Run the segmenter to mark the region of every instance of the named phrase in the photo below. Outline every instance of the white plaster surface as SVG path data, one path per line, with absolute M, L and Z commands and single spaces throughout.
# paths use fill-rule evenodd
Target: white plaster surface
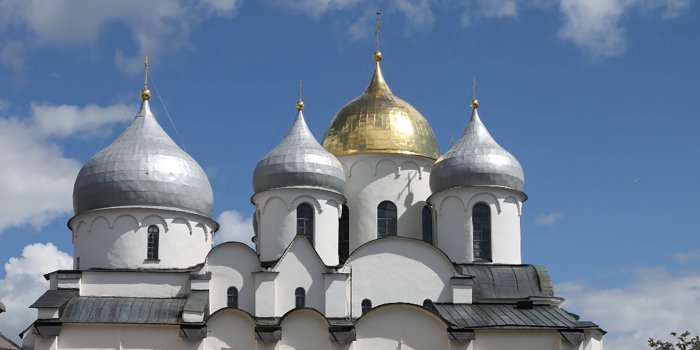
M 257 256 L 253 250 L 244 244 L 236 242 L 227 242 L 213 248 L 208 257 L 206 269 L 211 273 L 209 301 L 210 305 L 210 310 L 212 313 L 227 306 L 227 291 L 229 287 L 237 287 L 239 295 L 238 302 L 238 307 L 252 314 L 255 314 L 255 293 L 256 287 L 253 273 L 260 270 L 260 264 Z
M 421 214 L 426 200 L 431 193 L 429 186 L 429 176 L 434 160 L 418 156 L 395 154 L 359 154 L 338 157 L 346 172 L 346 186 L 345 195 L 349 209 L 350 251 L 369 241 L 377 238 L 377 207 L 381 202 L 386 200 L 391 201 L 396 205 L 398 222 L 397 229 L 398 236 L 422 239 L 422 218 Z
M 314 207 L 314 240 L 313 244 L 318 253 L 327 265 L 338 265 L 338 222 L 341 208 L 345 200 L 342 196 L 336 193 L 319 189 L 303 188 L 281 188 L 256 194 L 252 199 L 256 207 L 256 212 L 260 212 L 257 240 L 261 261 L 275 261 L 281 256 L 296 235 L 296 208 L 303 203 L 307 203 Z
M 357 340 L 353 345 L 354 350 L 396 349 L 407 350 L 442 350 L 449 349 L 448 335 L 446 331 L 447 325 L 438 317 L 429 311 L 417 306 L 397 305 L 387 305 L 369 312 L 357 321 L 356 328 Z M 520 349 L 516 348 L 495 348 L 492 350 Z
M 436 302 L 450 302 L 452 298 L 450 280 L 455 273 L 452 265 L 446 256 L 430 245 L 418 240 L 399 237 L 376 240 L 364 245 L 353 253 L 347 263 L 352 273 L 351 281 L 352 289 L 352 316 L 361 316 L 361 300 L 370 299 L 374 307 L 386 303 L 403 302 L 421 305 L 426 298 Z
M 521 246 L 520 215 L 523 196 L 519 192 L 503 188 L 485 187 L 463 187 L 450 189 L 433 195 L 427 200 L 434 207 L 434 213 L 436 237 L 436 245 L 448 255 L 452 261 L 460 263 L 468 263 L 474 261 L 472 242 L 473 244 L 472 211 L 475 204 L 486 203 L 491 209 L 491 227 L 492 263 L 515 264 L 521 264 Z
M 74 235 L 74 258 L 80 261 L 79 269 L 102 268 L 118 268 L 133 269 L 140 268 L 161 269 L 184 268 L 201 264 L 211 248 L 213 231 L 217 224 L 210 219 L 186 212 L 152 208 L 112 208 L 86 212 L 75 217 L 69 223 Z M 159 229 L 159 246 L 158 261 L 147 261 L 147 230 L 150 225 L 156 225 Z
M 185 297 L 189 291 L 188 285 L 189 273 L 167 272 L 124 272 L 102 271 L 84 271 L 82 274 L 82 280 L 80 292 L 81 296 L 114 297 L 141 297 L 160 298 Z

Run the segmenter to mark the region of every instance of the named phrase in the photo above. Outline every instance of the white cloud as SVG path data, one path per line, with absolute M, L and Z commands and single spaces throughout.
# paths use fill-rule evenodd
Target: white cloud
M 125 24 L 138 47 L 137 52 L 126 54 L 119 51 L 115 52 L 115 63 L 122 69 L 128 72 L 138 72 L 141 68 L 141 58 L 144 52 L 151 52 L 156 59 L 160 54 L 169 52 L 188 45 L 189 35 L 192 27 L 202 20 L 212 16 L 220 16 L 229 17 L 235 15 L 242 0 L 210 0 L 188 1 L 153 0 L 149 1 L 133 0 L 107 1 L 81 0 L 53 0 L 48 2 L 41 0 L 0 0 L 0 33 L 6 37 L 5 42 L 0 42 L 0 58 L 5 64 L 17 69 L 22 69 L 21 49 L 49 46 L 86 45 L 96 43 L 108 26 L 116 24 Z
M 30 107 L 31 111 L 32 127 L 44 135 L 64 137 L 75 134 L 82 133 L 97 133 L 101 134 L 105 131 L 102 128 L 107 124 L 129 120 L 133 118 L 137 109 L 135 105 L 121 104 L 116 104 L 103 107 L 93 104 L 89 104 L 83 107 L 71 105 L 53 105 L 32 103 Z
M 696 250 L 684 252 L 680 252 L 673 254 L 673 259 L 679 263 L 683 263 L 695 261 L 700 261 L 700 249 Z
M 365 1 L 362 0 L 266 0 L 270 5 L 274 7 L 292 11 L 298 13 L 307 14 L 314 18 L 318 18 L 326 13 L 350 8 Z
M 308 15 L 313 18 L 317 19 L 325 15 L 329 15 L 344 11 L 356 10 L 357 20 L 347 24 L 347 33 L 353 40 L 366 39 L 374 35 L 375 12 L 380 11 L 385 17 L 398 14 L 406 20 L 404 28 L 407 33 L 429 30 L 433 25 L 435 19 L 432 8 L 434 3 L 441 0 L 266 0 L 271 7 Z M 399 22 L 393 19 L 394 23 Z
M 135 106 L 117 104 L 104 107 L 89 105 L 83 107 L 64 105 L 31 104 L 30 116 L 23 118 L 0 116 L 0 164 L 13 165 L 0 167 L 0 191 L 3 199 L 0 203 L 0 233 L 8 227 L 30 225 L 38 230 L 54 218 L 72 211 L 72 187 L 81 165 L 77 160 L 65 156 L 60 146 L 51 139 L 79 135 L 89 135 L 106 131 L 102 129 L 108 124 L 133 118 L 136 110 Z
M 0 281 L 0 299 L 6 306 L 7 312 L 0 315 L 0 329 L 11 339 L 18 341 L 18 334 L 28 326 L 36 317 L 36 310 L 27 307 L 48 289 L 48 282 L 43 278 L 43 274 L 61 269 L 72 269 L 72 257 L 68 254 L 59 250 L 52 244 L 35 243 L 24 247 L 21 258 L 12 257 L 5 264 L 5 278 Z
M 235 210 L 228 210 L 221 213 L 217 219 L 220 225 L 220 229 L 216 234 L 215 243 L 218 244 L 229 241 L 238 241 L 253 247 L 253 243 L 251 240 L 254 235 L 252 221 L 252 217 L 244 217 L 242 214 Z
M 519 1 L 515 0 L 476 0 L 472 1 L 466 2 L 467 8 L 464 12 L 461 19 L 461 23 L 466 26 L 472 25 L 477 18 L 517 18 L 518 14 L 518 5 Z
M 700 320 L 700 273 L 681 275 L 673 275 L 663 270 L 638 270 L 634 281 L 622 287 L 597 289 L 578 283 L 565 283 L 556 286 L 555 291 L 567 299 L 562 307 L 582 315 L 582 319 L 594 321 L 609 332 L 604 339 L 606 348 L 618 350 L 637 350 L 647 348 L 646 341 L 649 337 L 666 339 L 671 331 L 697 330 Z
M 562 39 L 571 41 L 578 46 L 584 49 L 594 58 L 602 58 L 621 54 L 625 49 L 624 30 L 619 23 L 630 2 L 622 0 L 591 0 L 587 1 L 569 0 L 562 0 L 560 7 L 564 22 L 558 33 Z
M 676 18 L 686 11 L 690 5 L 690 0 L 589 0 L 585 1 L 575 0 L 560 0 L 560 10 L 563 17 L 563 24 L 558 33 L 561 38 L 572 42 L 589 54 L 591 58 L 598 59 L 615 56 L 622 54 L 626 48 L 625 29 L 622 23 L 625 18 L 634 11 L 639 10 L 646 12 L 652 12 L 659 9 L 663 10 L 662 19 L 669 19 Z
M 564 218 L 564 214 L 559 212 L 552 212 L 554 213 L 542 214 L 538 215 L 535 220 L 535 223 L 538 225 L 549 226 L 553 226 L 558 222 Z

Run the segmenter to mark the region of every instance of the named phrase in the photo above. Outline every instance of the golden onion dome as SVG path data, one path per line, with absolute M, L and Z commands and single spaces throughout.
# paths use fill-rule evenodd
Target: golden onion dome
M 380 52 L 374 52 L 375 69 L 371 82 L 363 94 L 348 103 L 336 114 L 324 136 L 323 147 L 336 156 L 370 153 L 391 153 L 415 155 L 436 159 L 439 155 L 439 150 L 433 131 L 425 117 L 410 104 L 393 94 L 382 74 L 380 63 L 382 56 Z

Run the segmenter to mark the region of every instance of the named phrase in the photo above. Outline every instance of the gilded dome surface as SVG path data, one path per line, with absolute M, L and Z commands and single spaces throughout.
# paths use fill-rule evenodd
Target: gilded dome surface
M 524 175 L 522 167 L 516 158 L 497 143 L 490 134 L 480 119 L 475 107 L 468 126 L 457 142 L 443 155 L 438 159 L 433 167 L 430 177 L 430 186 L 433 193 L 439 192 L 452 188 L 466 186 L 498 186 L 522 191 L 524 184 Z
M 74 208 L 76 215 L 94 209 L 125 206 L 174 208 L 210 217 L 213 209 L 213 192 L 207 176 L 198 163 L 175 143 L 160 126 L 151 112 L 148 99 L 144 99 L 140 110 L 129 126 L 111 145 L 94 155 L 81 169 L 75 182 L 73 194 Z
M 367 153 L 394 153 L 416 155 L 436 159 L 439 155 L 439 151 L 433 131 L 425 117 L 412 106 L 392 93 L 383 76 L 380 66 L 381 55 L 375 54 L 375 69 L 371 82 L 363 94 L 346 104 L 335 116 L 325 134 L 323 141 L 323 146 L 336 156 L 340 156 Z
M 293 187 L 311 187 L 324 189 L 343 194 L 346 182 L 343 167 L 336 157 L 327 151 L 318 143 L 305 122 L 302 111 L 304 105 L 300 103 L 298 114 L 292 126 L 280 144 L 259 161 L 254 171 L 253 180 L 253 188 L 256 193 L 278 188 Z

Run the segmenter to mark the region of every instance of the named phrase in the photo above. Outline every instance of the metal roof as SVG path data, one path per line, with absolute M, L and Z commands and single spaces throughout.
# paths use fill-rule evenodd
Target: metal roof
M 58 308 L 62 307 L 72 298 L 78 295 L 78 290 L 74 289 L 62 289 L 58 290 L 48 290 L 35 301 L 29 308 Z
M 67 323 L 121 323 L 144 324 L 181 324 L 180 317 L 187 299 L 181 298 L 144 298 L 122 297 L 75 297 L 68 302 L 59 321 Z
M 598 328 L 596 324 L 590 324 L 590 327 L 582 327 L 576 316 L 567 312 L 563 309 L 553 306 L 534 306 L 530 308 L 520 308 L 512 304 L 438 304 L 434 305 L 438 313 L 449 322 L 460 328 L 466 328 L 470 329 L 479 328 L 551 328 L 563 329 Z
M 278 188 L 303 186 L 325 189 L 339 193 L 343 193 L 346 183 L 343 167 L 336 157 L 321 146 L 312 134 L 305 121 L 300 109 L 292 126 L 279 145 L 278 145 L 257 163 L 253 176 L 253 188 L 256 193 Z
M 443 155 L 438 159 L 433 167 L 430 178 L 430 186 L 433 193 L 441 192 L 447 189 L 465 186 L 499 186 L 522 191 L 524 184 L 524 175 L 522 167 L 516 158 L 497 143 L 490 134 L 480 119 L 477 110 L 474 108 L 471 120 L 459 140 Z
M 461 272 L 466 275 L 474 276 L 473 296 L 476 300 L 481 299 L 523 299 L 531 297 L 554 297 L 551 281 L 547 271 L 544 267 L 533 265 L 504 265 L 482 264 L 460 264 Z
M 210 217 L 213 209 L 213 192 L 207 176 L 199 164 L 173 141 L 157 122 L 150 109 L 148 100 L 144 100 L 140 110 L 126 130 L 109 146 L 96 154 L 81 168 L 74 185 L 73 200 L 76 215 L 90 210 L 113 207 L 128 206 L 151 206 L 179 209 Z

